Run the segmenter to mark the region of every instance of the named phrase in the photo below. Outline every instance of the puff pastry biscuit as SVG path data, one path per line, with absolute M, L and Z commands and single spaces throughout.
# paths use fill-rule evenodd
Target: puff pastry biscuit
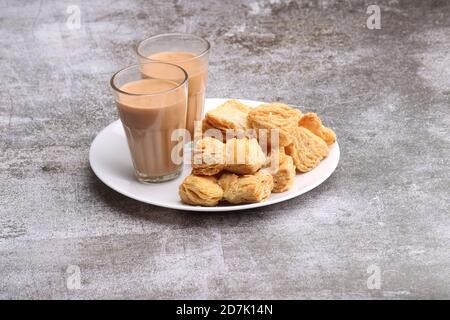
M 244 130 L 248 128 L 247 121 L 247 115 L 251 109 L 250 107 L 242 103 L 237 100 L 232 99 L 225 102 L 225 103 L 206 113 L 205 118 L 209 126 L 219 129 L 224 131 L 228 129 L 239 130 Z
M 256 172 L 264 165 L 266 161 L 266 157 L 257 140 L 253 138 L 253 139 L 244 138 L 240 139 L 233 138 L 227 141 L 225 145 L 226 153 L 226 163 L 225 170 L 235 173 L 240 174 L 251 174 Z
M 212 176 L 200 176 L 190 175 L 185 178 L 183 182 L 179 188 L 179 193 L 181 200 L 185 203 L 190 205 L 209 206 L 216 206 L 223 196 L 223 191 L 217 182 L 216 178 Z
M 252 109 L 248 115 L 248 122 L 249 126 L 256 129 L 259 133 L 260 129 L 267 129 L 267 144 L 271 145 L 271 129 L 279 129 L 279 146 L 286 146 L 292 143 L 292 138 L 289 133 L 292 127 L 298 127 L 298 123 L 302 116 L 302 114 L 299 110 L 292 108 L 285 104 L 279 103 L 273 103 L 269 104 L 264 104 Z
M 257 132 L 253 129 L 244 129 L 246 130 L 238 129 L 228 129 L 224 130 L 213 127 L 206 119 L 202 119 L 202 130 L 203 136 L 208 136 L 213 137 L 225 143 L 227 139 L 238 138 L 257 138 Z
M 196 175 L 204 175 L 209 176 L 217 174 L 221 172 L 225 167 L 225 144 L 217 139 L 210 137 L 206 137 L 201 139 L 196 142 L 193 150 L 192 165 L 192 173 Z
M 223 198 L 231 204 L 254 203 L 263 201 L 269 198 L 273 185 L 273 180 L 272 175 L 266 172 L 260 171 L 255 174 L 239 176 L 232 173 L 224 173 L 219 180 L 219 184 L 224 190 L 224 194 Z
M 215 128 L 208 122 L 206 118 L 205 117 L 202 121 L 202 131 L 203 133 L 210 129 L 218 129 L 216 128 Z M 220 130 L 221 132 L 223 131 L 221 130 Z
M 303 115 L 299 122 L 299 125 L 306 128 L 316 135 L 323 139 L 328 145 L 333 144 L 336 140 L 336 135 L 333 130 L 324 126 L 319 118 L 316 113 L 309 112 Z
M 299 127 L 292 129 L 291 133 L 293 137 L 293 143 L 285 148 L 287 154 L 291 156 L 298 171 L 303 172 L 308 172 L 317 166 L 322 159 L 328 155 L 329 150 L 327 145 L 324 140 L 323 140 L 304 127 Z
M 291 188 L 294 182 L 296 173 L 296 167 L 291 156 L 284 154 L 284 147 L 277 152 L 272 152 L 269 158 L 271 163 L 267 163 L 276 171 L 269 170 L 272 174 L 274 182 L 274 186 L 272 192 L 278 193 L 287 191 Z M 278 159 L 274 158 L 278 154 Z

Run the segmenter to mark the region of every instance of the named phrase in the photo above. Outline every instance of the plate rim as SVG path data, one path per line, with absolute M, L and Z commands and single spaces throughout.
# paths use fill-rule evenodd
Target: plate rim
M 101 136 L 105 134 L 111 127 L 120 125 L 121 123 L 120 119 L 114 121 L 102 129 L 95 137 L 90 146 L 89 153 L 89 161 L 91 169 L 99 180 L 114 191 L 134 200 L 160 207 L 184 211 L 211 212 L 215 212 L 234 211 L 252 209 L 260 207 L 268 206 L 292 199 L 308 192 L 320 185 L 325 181 L 335 172 L 340 160 L 340 148 L 337 141 L 332 145 L 336 153 L 336 161 L 333 163 L 332 168 L 326 175 L 309 185 L 299 193 L 288 193 L 285 195 L 270 201 L 265 201 L 256 203 L 237 205 L 207 207 L 186 205 L 186 204 L 164 204 L 159 203 L 133 195 L 132 193 L 125 191 L 119 187 L 114 186 L 104 179 L 102 179 L 97 169 L 93 160 L 93 153 L 98 142 Z M 244 103 L 248 103 L 252 104 L 264 102 L 254 100 L 231 98 L 208 98 L 205 100 L 215 100 L 220 101 L 232 99 L 238 100 Z

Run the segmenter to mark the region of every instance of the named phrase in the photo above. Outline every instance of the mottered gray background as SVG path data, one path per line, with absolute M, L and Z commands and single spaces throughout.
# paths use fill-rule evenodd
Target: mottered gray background
M 76 299 L 95 298 L 351 298 L 450 298 L 450 174 L 450 111 L 450 2 L 442 0 L 424 1 L 289 0 L 253 1 L 23 1 L 1 0 L 0 5 L 0 298 Z M 135 62 L 133 47 L 143 38 L 165 32 L 190 32 L 207 38 L 212 45 L 207 96 L 286 102 L 320 114 L 325 123 L 336 130 L 341 148 L 341 162 L 332 177 L 311 192 L 279 204 L 248 211 L 210 214 L 176 211 L 139 203 L 114 192 L 97 179 L 88 165 L 89 146 L 98 131 L 118 118 L 109 87 L 110 76 L 120 68 Z M 368 6 L 374 4 L 380 6 L 381 29 L 367 28 Z M 79 26 L 72 15 L 79 9 Z

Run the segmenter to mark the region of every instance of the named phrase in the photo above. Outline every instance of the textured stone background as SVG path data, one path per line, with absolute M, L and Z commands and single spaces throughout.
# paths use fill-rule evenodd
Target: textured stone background
M 446 1 L 358 1 L 354 0 L 276 1 L 115 1 L 22 1 L 4 0 L 0 2 L 0 195 L 0 298 L 410 298 L 450 298 L 450 179 L 449 170 L 450 148 L 450 3 Z M 208 97 L 234 97 L 301 104 L 321 115 L 338 134 L 342 155 L 338 170 L 323 185 L 296 199 L 260 209 L 234 213 L 212 214 L 181 212 L 138 203 L 110 190 L 95 177 L 88 165 L 88 149 L 97 132 L 118 117 L 107 84 L 114 71 L 135 61 L 132 47 L 141 39 L 154 34 L 176 31 L 196 33 L 209 39 L 213 46 Z M 367 5 L 378 4 L 381 9 L 381 30 L 366 29 Z M 67 266 L 78 265 L 81 270 L 81 289 L 67 290 Z M 81 12 L 81 29 L 67 29 L 67 5 L 79 5 Z M 381 269 L 381 290 L 369 290 L 366 284 L 370 264 Z

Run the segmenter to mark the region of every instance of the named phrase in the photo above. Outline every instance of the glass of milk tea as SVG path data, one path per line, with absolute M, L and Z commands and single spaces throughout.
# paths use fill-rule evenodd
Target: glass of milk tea
M 126 136 L 137 180 L 144 183 L 162 182 L 176 178 L 181 174 L 183 166 L 183 150 L 187 108 L 188 75 L 180 66 L 161 62 L 149 62 L 128 67 L 119 71 L 112 77 L 110 82 L 120 117 Z
M 188 104 L 186 124 L 186 129 L 188 130 L 190 138 L 193 139 L 194 135 L 194 121 L 200 121 L 203 115 L 205 99 L 205 94 L 207 81 L 210 45 L 208 41 L 195 35 L 179 33 L 172 33 L 158 35 L 148 38 L 140 42 L 137 47 L 137 54 L 140 63 L 155 61 L 160 61 L 172 63 L 180 66 L 188 73 Z M 144 67 L 143 74 L 147 72 Z

